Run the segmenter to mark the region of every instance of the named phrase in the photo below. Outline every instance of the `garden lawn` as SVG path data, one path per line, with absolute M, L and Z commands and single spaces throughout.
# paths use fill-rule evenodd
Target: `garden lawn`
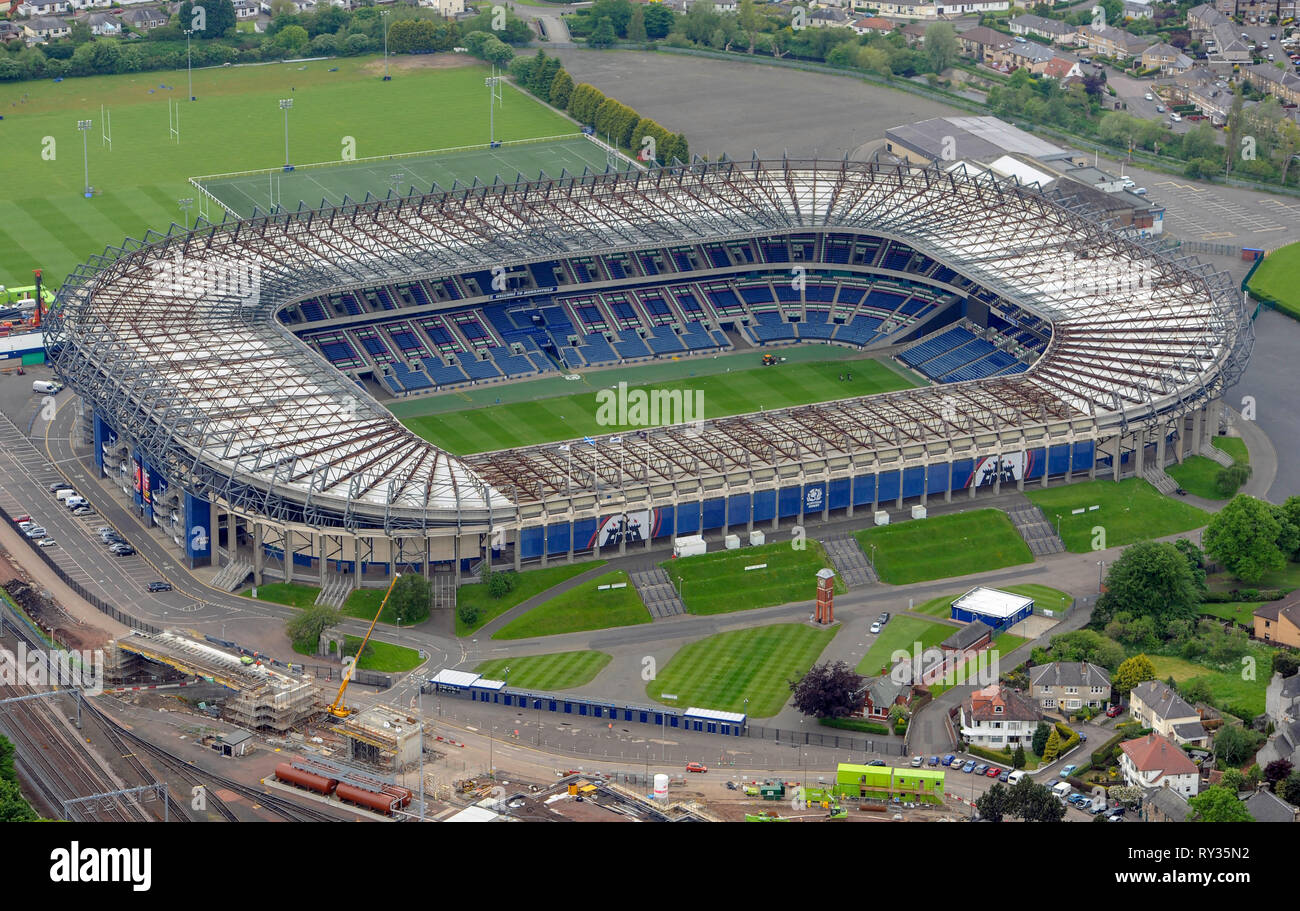
M 694 614 L 716 614 L 814 600 L 816 593 L 816 572 L 830 565 L 821 542 L 806 538 L 804 550 L 794 550 L 790 541 L 781 541 L 729 551 L 723 550 L 698 556 L 668 560 L 659 564 L 680 589 L 687 612 Z M 842 594 L 847 590 L 837 574 L 835 581 L 835 591 Z M 746 571 L 745 566 L 767 563 L 764 569 Z
M 412 670 L 424 661 L 417 650 L 398 645 L 378 641 L 372 637 L 368 644 L 370 654 L 356 663 L 359 669 L 388 673 L 400 673 Z M 345 648 L 355 650 L 362 640 L 360 636 L 347 635 Z M 310 657 L 316 657 L 315 649 L 299 649 L 295 644 L 294 652 Z
M 530 689 L 553 690 L 571 688 L 583 685 L 594 679 L 612 660 L 612 655 L 596 651 L 570 651 L 549 654 L 490 660 L 477 665 L 475 671 L 490 679 L 506 679 L 510 685 Z M 509 668 L 508 678 L 504 671 Z
M 1295 279 L 1300 273 L 1300 241 L 1280 248 L 1268 254 L 1256 270 L 1250 281 L 1249 290 L 1260 299 L 1272 301 L 1279 310 L 1294 318 L 1300 319 L 1300 286 Z
M 579 584 L 513 620 L 493 635 L 492 639 L 516 639 L 650 623 L 652 618 L 625 571 L 616 571 Z M 601 591 L 599 585 L 626 584 L 626 588 Z
M 1288 593 L 1300 587 L 1300 563 L 1288 562 L 1280 569 L 1267 572 L 1257 583 L 1245 583 L 1226 572 L 1214 573 L 1207 576 L 1207 587 L 1214 591 L 1231 591 L 1249 588 L 1258 590 L 1269 589 L 1278 589 Z
M 1198 612 L 1248 627 L 1253 629 L 1254 623 L 1253 615 L 1255 610 L 1268 604 L 1267 602 L 1207 603 L 1198 605 Z
M 1094 527 L 1100 526 L 1105 532 L 1104 546 L 1109 548 L 1192 530 L 1208 524 L 1211 514 L 1179 500 L 1161 495 L 1147 481 L 1131 478 L 1119 482 L 1100 480 L 1079 483 L 1046 490 L 1026 491 L 1026 496 L 1042 510 L 1048 522 L 1054 522 L 1059 514 L 1061 536 L 1068 551 L 1076 553 L 1093 551 Z M 1074 516 L 1070 510 L 1080 508 L 1086 511 Z M 1087 511 L 1093 505 L 1100 506 L 1097 510 Z
M 1265 692 L 1269 679 L 1273 650 L 1261 647 L 1252 647 L 1251 652 L 1256 661 L 1257 672 L 1254 680 L 1243 680 L 1241 671 L 1219 671 L 1181 658 L 1156 655 L 1149 655 L 1155 671 L 1156 680 L 1165 680 L 1172 676 L 1179 685 L 1198 678 L 1205 678 L 1213 694 L 1216 707 L 1226 710 L 1238 709 L 1232 714 L 1248 714 L 1253 717 L 1265 712 Z
M 1202 456 L 1190 456 L 1182 463 L 1169 466 L 1166 471 L 1180 486 L 1193 495 L 1212 500 L 1220 500 L 1224 499 L 1217 486 L 1217 478 L 1223 467 L 1210 458 Z M 1249 464 L 1249 456 L 1244 443 L 1240 438 L 1216 437 L 1212 441 L 1212 445 L 1232 456 L 1238 464 Z
M 870 555 L 875 544 L 874 563 L 881 581 L 892 584 L 904 584 L 964 575 L 1034 561 L 1031 552 L 1004 512 L 996 509 L 982 509 L 866 529 L 855 534 L 865 554 Z
M 504 612 L 572 577 L 604 565 L 605 561 L 601 560 L 555 566 L 519 573 L 514 589 L 499 599 L 493 597 L 488 593 L 486 583 L 475 583 L 461 586 L 457 591 L 457 615 L 455 619 L 455 627 L 457 636 L 468 636 Z M 470 602 L 479 608 L 479 620 L 471 627 L 464 624 L 459 617 L 459 606 Z
M 647 687 L 647 695 L 656 701 L 682 707 L 699 707 L 723 711 L 746 712 L 753 718 L 765 718 L 777 714 L 792 697 L 789 682 L 802 677 L 815 662 L 839 629 L 820 630 L 803 624 L 777 624 L 762 627 L 718 634 L 689 644 L 680 649 Z M 675 699 L 662 698 L 665 693 L 673 695 Z
M 904 650 L 910 655 L 916 642 L 921 642 L 921 650 L 937 645 L 957 631 L 958 627 L 947 624 L 936 623 L 910 616 L 893 616 L 858 664 L 857 673 L 870 677 L 881 675 L 883 666 L 893 666 L 889 659 L 894 650 Z
M 320 588 L 293 583 L 268 583 L 256 587 L 256 600 L 280 604 L 298 608 L 304 608 L 313 605 L 320 592 Z M 254 597 L 251 590 L 241 593 L 243 597 Z
M 936 697 L 956 685 L 961 685 L 967 683 L 968 674 L 975 675 L 979 673 L 979 655 L 977 654 L 961 664 L 956 670 L 953 684 L 937 683 L 929 685 L 930 692 Z M 995 637 L 991 648 L 1001 656 L 1006 656 L 1030 640 L 1004 632 Z M 988 662 L 992 659 L 985 658 L 985 667 L 990 669 L 985 673 L 990 673 L 995 667 Z M 997 670 L 1003 666 L 1000 661 Z M 976 679 L 972 678 L 970 682 L 975 683 Z

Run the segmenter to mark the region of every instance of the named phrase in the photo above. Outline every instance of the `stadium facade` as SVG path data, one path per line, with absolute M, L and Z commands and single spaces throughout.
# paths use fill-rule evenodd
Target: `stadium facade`
M 1056 480 L 1123 476 L 1199 452 L 1219 426 L 1223 391 L 1241 376 L 1253 341 L 1250 312 L 1226 278 L 1206 266 L 1124 236 L 1025 187 L 965 173 L 864 163 L 758 159 L 504 184 L 253 218 L 147 237 L 82 266 L 64 285 L 49 318 L 47 342 L 56 371 L 84 399 L 95 462 L 194 562 L 245 563 L 255 579 L 323 581 L 322 574 L 358 572 L 373 585 L 403 566 L 455 574 L 492 548 L 517 563 L 648 545 L 655 538 L 819 519 Z M 638 339 L 651 357 L 680 347 L 685 355 L 748 343 L 779 346 L 802 338 L 895 354 L 938 383 L 887 394 L 456 458 L 412 434 L 375 398 L 378 393 L 473 380 L 475 368 L 517 376 L 591 362 L 581 351 L 623 355 Z M 471 308 L 490 332 L 478 354 L 444 348 L 438 314 Z M 633 292 L 644 327 L 597 333 L 600 306 Z M 594 316 L 564 301 L 572 332 L 546 334 L 547 308 L 574 291 L 603 296 Z M 386 358 L 347 358 L 351 340 L 376 337 L 370 325 L 423 314 L 423 325 L 382 326 Z M 371 305 L 336 309 L 339 326 L 312 326 L 336 317 L 306 305 L 344 295 Z M 659 326 L 647 301 L 669 286 L 679 288 Z M 952 346 L 993 346 L 956 370 Z M 508 291 L 484 283 L 503 272 L 513 277 Z

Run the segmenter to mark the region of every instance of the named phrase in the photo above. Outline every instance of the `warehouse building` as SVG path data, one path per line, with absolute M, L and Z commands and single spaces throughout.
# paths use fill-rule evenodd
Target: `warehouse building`
M 1034 599 L 990 588 L 976 587 L 952 602 L 951 618 L 966 623 L 981 622 L 997 632 L 1005 631 L 1033 614 Z

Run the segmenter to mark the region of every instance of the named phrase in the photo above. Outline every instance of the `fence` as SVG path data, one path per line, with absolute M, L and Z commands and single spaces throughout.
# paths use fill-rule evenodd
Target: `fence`
M 128 614 L 89 591 L 79 582 L 69 576 L 50 556 L 44 549 L 37 546 L 35 542 L 24 537 L 31 551 L 38 557 L 75 593 L 102 613 L 134 630 L 154 635 L 162 633 L 160 628 Z M 13 526 L 13 518 L 4 508 L 0 506 L 0 519 Z
M 905 755 L 906 747 L 904 743 L 883 735 L 878 739 L 858 738 L 842 734 L 832 734 L 810 731 L 794 731 L 749 724 L 744 733 L 751 738 L 770 740 L 795 746 L 806 745 L 848 750 L 858 752 L 874 752 L 889 755 Z

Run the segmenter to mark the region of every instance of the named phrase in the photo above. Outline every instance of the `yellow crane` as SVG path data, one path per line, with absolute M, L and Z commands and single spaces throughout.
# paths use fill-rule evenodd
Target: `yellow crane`
M 343 700 L 354 671 L 375 626 L 400 576 L 400 572 L 395 575 L 358 649 L 356 658 L 346 669 L 334 703 L 328 707 L 327 712 L 332 716 L 338 718 L 346 718 L 353 714 L 354 710 L 344 705 Z

